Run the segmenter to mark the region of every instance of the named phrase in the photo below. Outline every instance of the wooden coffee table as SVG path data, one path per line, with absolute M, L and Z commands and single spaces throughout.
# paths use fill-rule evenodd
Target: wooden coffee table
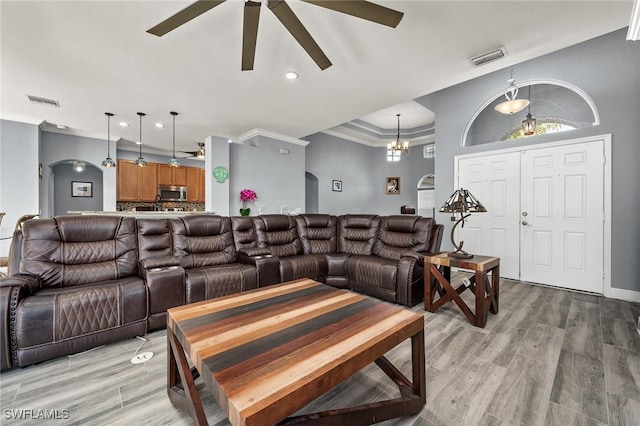
M 206 425 L 207 421 L 194 380 L 199 374 L 233 425 L 256 425 L 291 424 L 303 421 L 318 424 L 335 424 L 339 421 L 355 424 L 369 424 L 401 416 L 417 414 L 425 404 L 424 316 L 398 306 L 306 279 L 302 279 L 234 295 L 169 309 L 167 323 L 168 349 L 168 394 L 174 404 L 189 412 L 195 424 Z M 395 399 L 294 417 L 288 417 L 354 374 L 374 361 L 399 387 L 400 396 Z M 412 380 L 408 379 L 383 356 L 386 352 L 411 337 L 412 357 Z M 186 356 L 195 364 L 191 370 Z

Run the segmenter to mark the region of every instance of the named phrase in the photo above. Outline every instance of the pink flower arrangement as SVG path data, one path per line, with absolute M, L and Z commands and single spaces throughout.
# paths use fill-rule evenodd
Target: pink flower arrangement
M 246 205 L 246 202 L 253 202 L 258 198 L 256 192 L 250 189 L 242 189 L 240 193 L 240 198 L 243 203 L 243 205 Z

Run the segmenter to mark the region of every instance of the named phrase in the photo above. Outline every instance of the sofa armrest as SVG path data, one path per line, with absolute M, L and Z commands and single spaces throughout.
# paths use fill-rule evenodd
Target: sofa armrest
M 271 253 L 268 247 L 246 247 L 239 250 L 238 249 L 238 254 L 241 255 L 249 256 L 250 257 L 255 256 L 259 256 L 270 255 Z
M 421 253 L 413 251 L 408 251 L 401 254 L 401 260 L 404 259 L 408 260 L 411 259 L 415 260 L 418 264 L 423 265 L 424 263 L 424 255 Z
M 32 275 L 24 274 L 18 274 L 0 278 L 0 287 L 20 287 L 22 291 L 26 292 L 25 295 L 31 295 L 38 291 L 41 287 L 41 280 L 37 277 Z
M 148 330 L 166 327 L 166 313 L 167 309 L 185 304 L 185 271 L 183 267 L 179 266 L 179 259 L 172 256 L 158 256 L 160 257 L 148 258 L 140 261 L 140 276 L 144 279 L 148 294 L 149 299 L 148 312 Z
M 266 254 L 249 255 L 247 249 L 243 249 L 238 252 L 238 262 L 254 266 L 257 270 L 258 287 L 263 287 L 279 283 L 280 281 L 280 264 L 279 257 L 269 254 L 269 249 L 255 248 L 248 249 L 252 252 L 261 253 L 257 250 L 266 250 Z
M 174 256 L 158 256 L 156 257 L 150 257 L 139 261 L 140 270 L 149 270 L 155 268 L 159 268 L 175 266 L 180 266 L 180 259 Z
M 41 288 L 41 282 L 39 278 L 34 276 L 23 274 L 19 274 L 6 277 L 0 278 L 0 367 L 1 371 L 18 365 L 17 360 L 17 344 L 15 326 L 16 311 L 20 300 L 33 294 Z

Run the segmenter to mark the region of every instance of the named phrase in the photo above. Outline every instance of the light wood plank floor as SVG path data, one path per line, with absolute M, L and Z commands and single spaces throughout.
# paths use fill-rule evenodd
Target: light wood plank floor
M 640 339 L 633 320 L 640 315 L 640 305 L 589 295 L 506 280 L 501 280 L 500 314 L 490 315 L 485 329 L 472 327 L 452 302 L 435 313 L 424 313 L 421 304 L 412 309 L 425 315 L 427 404 L 418 416 L 385 422 L 386 425 L 640 425 Z M 26 368 L 9 370 L 0 375 L 1 397 L 0 424 L 157 425 L 190 425 L 190 418 L 172 406 L 166 394 L 166 331 L 147 334 L 146 341 L 131 339 L 72 356 L 59 358 Z M 397 389 L 375 365 L 371 365 L 302 411 L 309 412 L 396 397 Z M 228 425 L 228 422 L 199 378 L 199 384 L 210 425 Z M 410 346 L 408 341 L 386 355 L 406 374 L 410 375 Z M 23 409 L 37 416 L 39 410 L 57 410 L 60 416 L 68 413 L 68 419 L 44 421 L 40 419 L 14 420 L 14 411 Z M 147 363 L 135 365 L 129 362 L 136 352 L 152 351 L 156 355 Z M 470 304 L 470 291 L 463 297 Z

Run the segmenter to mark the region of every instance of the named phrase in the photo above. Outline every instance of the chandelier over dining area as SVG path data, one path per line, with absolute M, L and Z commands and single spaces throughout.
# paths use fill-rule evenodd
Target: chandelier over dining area
M 404 156 L 408 154 L 409 150 L 409 141 L 405 141 L 401 142 L 400 139 L 400 114 L 396 114 L 397 118 L 397 133 L 396 140 L 391 142 L 387 146 L 388 150 L 392 150 L 397 154 Z

